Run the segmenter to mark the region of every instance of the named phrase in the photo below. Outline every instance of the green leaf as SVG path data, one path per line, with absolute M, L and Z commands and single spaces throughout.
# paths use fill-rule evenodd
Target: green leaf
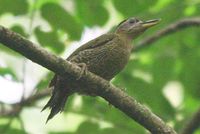
M 6 129 L 7 126 L 6 125 L 2 126 L 1 124 L 0 128 L 0 132 L 2 132 L 4 134 L 28 134 L 26 132 L 20 129 L 12 128 L 11 127 L 7 128 Z
M 88 26 L 100 25 L 100 26 L 104 25 L 107 21 L 109 16 L 107 11 L 103 5 L 103 1 L 101 0 L 76 0 L 75 5 L 76 3 L 76 7 L 77 13 L 79 17 L 83 22 L 85 24 Z
M 145 133 L 142 129 L 138 129 L 138 128 L 133 130 L 129 130 L 125 128 L 120 128 L 119 126 L 115 126 L 117 127 L 103 129 L 100 134 L 113 134 L 111 133 L 116 134 L 146 134 L 146 131 Z
M 185 88 L 185 92 L 193 95 L 193 97 L 197 97 L 199 100 L 200 94 L 200 74 L 199 76 L 200 72 L 199 68 L 200 64 L 199 60 L 200 58 L 200 51 L 197 44 L 192 50 L 190 49 L 188 48 L 190 47 L 185 46 L 185 49 L 183 45 L 182 46 L 183 49 L 182 50 L 184 54 L 182 55 L 181 59 L 183 63 L 182 73 L 181 71 L 180 75 L 180 79 L 182 82 Z
M 38 1 L 37 2 L 36 8 L 37 6 L 38 10 L 40 8 L 45 4 L 49 3 L 53 3 L 57 4 L 61 1 L 63 0 L 40 0 Z
M 86 121 L 82 123 L 81 124 L 78 129 L 76 133 L 79 134 L 95 134 L 93 133 L 98 134 L 100 129 L 98 124 L 95 123 L 90 121 Z
M 11 75 L 14 80 L 17 80 L 17 75 L 16 77 L 15 71 L 14 71 L 10 68 L 1 68 L 0 66 L 0 75 L 2 76 L 9 75 L 7 74 Z
M 49 132 L 49 134 L 75 134 L 72 132 Z
M 132 0 L 112 0 L 114 5 L 116 9 L 120 12 L 126 17 L 136 16 L 137 14 L 141 14 L 143 12 L 147 12 L 151 6 L 155 4 L 156 2 L 156 0 L 150 0 L 146 1 L 142 0 L 134 0 L 136 1 Z
M 15 25 L 11 27 L 11 30 L 15 32 L 20 34 L 21 35 L 25 37 L 27 37 L 27 35 L 24 30 L 22 26 L 18 25 Z
M 16 126 L 20 125 L 19 121 L 16 120 L 9 117 L 5 119 L 7 119 L 7 122 L 5 123 L 0 123 L 0 133 L 3 134 L 26 134 L 25 130 L 21 129 L 23 128 L 19 129 L 18 127 L 16 128 L 15 129 L 13 124 L 16 123 L 15 125 L 18 125 Z M 9 121 L 12 120 L 12 122 Z M 2 119 L 1 120 L 2 122 Z
M 37 27 L 34 32 L 35 32 L 35 34 L 40 44 L 43 46 L 51 48 L 51 50 L 52 50 L 57 53 L 60 53 L 64 51 L 65 49 L 64 43 L 61 43 L 59 40 L 59 39 L 58 35 L 56 31 L 46 32 L 45 32 L 39 29 L 41 28 Z
M 197 98 L 195 98 L 189 94 L 185 94 L 184 102 L 181 108 L 181 110 L 180 108 L 177 112 L 177 115 L 183 117 L 183 119 L 181 120 L 176 121 L 175 127 L 177 131 L 178 130 L 182 129 L 184 123 L 185 125 L 187 121 L 188 123 L 188 119 L 192 119 L 191 118 L 196 111 L 197 113 L 197 109 L 198 110 L 200 106 L 199 103 L 199 99 Z
M 91 97 L 83 96 L 83 104 L 81 108 L 80 109 L 76 109 L 75 111 L 81 114 L 88 116 L 89 120 L 90 118 L 94 118 L 98 120 L 102 120 L 110 123 L 115 127 L 113 128 L 114 130 L 116 126 L 117 127 L 123 131 L 123 129 L 125 129 L 130 132 L 136 132 L 140 131 L 141 133 L 139 134 L 143 134 L 144 133 L 144 129 L 141 126 L 134 122 L 133 121 L 132 119 L 125 115 L 117 109 L 110 105 L 105 100 L 101 99 L 98 97 L 93 98 Z M 100 133 L 102 133 L 104 132 L 102 129 Z
M 173 118 L 175 113 L 174 109 L 168 101 L 164 96 L 162 92 L 162 90 L 166 83 L 171 79 L 173 71 L 173 63 L 174 65 L 173 59 L 165 57 L 159 57 L 157 55 L 154 60 L 147 63 L 149 64 L 144 64 L 140 61 L 131 60 L 128 64 L 124 71 L 118 75 L 118 76 L 114 81 L 114 83 L 119 85 L 127 89 L 126 91 L 130 96 L 134 96 L 139 102 L 148 106 L 154 112 L 160 116 L 166 119 Z M 148 82 L 141 76 L 148 73 L 149 77 L 152 77 L 152 80 Z M 140 70 L 140 73 L 141 71 L 140 77 L 133 75 L 135 74 L 135 70 Z M 149 57 L 153 58 L 155 57 L 151 56 Z
M 83 26 L 71 15 L 63 8 L 57 4 L 53 3 L 49 3 L 44 5 L 43 5 L 41 9 L 41 13 L 43 18 L 47 20 L 52 27 L 56 30 L 64 30 L 62 31 L 67 32 L 70 38 L 71 39 L 76 40 L 80 39 L 83 28 Z
M 0 0 L 0 15 L 4 13 L 8 13 L 7 12 L 11 13 L 15 15 L 21 15 L 26 14 L 28 10 L 28 6 L 29 6 L 26 0 L 13 0 L 15 1 L 11 0 Z
M 54 74 L 53 73 L 49 73 L 45 76 L 44 77 L 38 84 L 37 83 L 36 89 L 39 89 L 37 91 L 44 89 L 46 89 L 47 88 L 49 83 L 50 83 L 50 81 L 53 77 Z
M 146 133 L 142 130 L 137 128 L 138 129 L 130 129 L 126 127 L 127 126 L 123 124 L 119 124 L 115 123 L 118 124 L 113 126 L 113 127 L 102 129 L 100 128 L 99 124 L 98 124 L 95 122 L 93 122 L 89 120 L 86 121 L 82 123 L 81 124 L 78 129 L 76 133 L 77 134 L 84 134 L 82 133 L 87 134 L 85 133 L 90 134 L 108 134 L 112 133 L 119 134 L 125 133 L 126 134 L 132 134 L 133 132 L 135 133 L 142 134 Z M 132 123 L 132 127 L 134 127 L 133 125 Z

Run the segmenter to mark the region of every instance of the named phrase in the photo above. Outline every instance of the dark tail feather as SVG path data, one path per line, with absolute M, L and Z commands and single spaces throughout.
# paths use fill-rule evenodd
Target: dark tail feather
M 54 92 L 50 99 L 47 103 L 42 110 L 42 111 L 49 107 L 51 110 L 51 111 L 47 119 L 46 123 L 55 116 L 58 112 L 62 112 L 63 110 L 68 97 L 68 95 L 61 92 L 61 90 L 56 90 L 58 91 Z
M 43 108 L 41 111 L 42 112 L 46 109 L 51 106 L 54 96 L 53 94 L 47 103 Z

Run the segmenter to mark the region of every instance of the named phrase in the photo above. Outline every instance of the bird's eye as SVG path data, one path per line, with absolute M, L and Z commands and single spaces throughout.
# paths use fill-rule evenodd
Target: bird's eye
M 139 22 L 141 20 L 135 19 L 135 22 Z
M 139 22 L 141 20 L 139 20 L 135 18 L 136 19 L 131 19 L 130 18 L 129 23 L 132 24 Z
M 134 23 L 137 21 L 135 19 L 131 19 L 130 21 L 129 19 L 129 23 L 133 24 Z

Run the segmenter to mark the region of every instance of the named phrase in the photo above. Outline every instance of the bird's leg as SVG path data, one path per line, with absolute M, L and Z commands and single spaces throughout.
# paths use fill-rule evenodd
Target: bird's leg
M 81 70 L 79 76 L 78 75 L 77 80 L 79 80 L 82 76 L 87 74 L 87 65 L 84 63 L 77 63 L 75 64 L 81 68 Z

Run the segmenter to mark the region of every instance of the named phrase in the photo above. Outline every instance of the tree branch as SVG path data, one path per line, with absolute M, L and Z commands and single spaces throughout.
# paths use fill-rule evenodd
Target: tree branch
M 132 50 L 132 52 L 134 52 L 149 46 L 153 43 L 165 36 L 176 32 L 186 28 L 196 26 L 200 26 L 200 17 L 196 17 L 198 18 L 193 18 L 183 19 L 169 25 L 163 29 L 162 29 L 156 33 L 151 36 L 148 37 L 142 40 L 142 41 L 135 45 L 135 46 Z
M 183 125 L 183 127 L 180 132 L 180 134 L 193 134 L 195 131 L 196 130 L 200 127 L 200 108 L 196 111 L 198 112 L 195 112 L 192 116 L 190 120 L 189 119 L 185 125 Z
M 171 33 L 176 32 L 184 28 L 196 26 L 199 26 L 200 24 L 200 18 L 189 18 L 191 19 L 186 19 L 180 20 L 167 26 L 167 27 L 156 33 L 151 36 L 146 38 L 142 41 L 135 45 L 134 49 L 132 51 L 134 52 L 151 45 L 153 43 L 165 36 Z M 42 99 L 42 97 L 41 97 L 40 97 L 42 93 L 39 92 L 34 95 L 30 97 L 32 98 L 33 97 L 32 101 L 29 102 L 32 103 L 36 101 L 38 100 L 36 99 Z M 22 102 L 26 104 L 26 101 L 29 101 L 29 99 L 25 100 Z M 42 96 L 44 97 L 50 94 L 50 90 L 45 96 Z M 173 27 L 177 30 L 175 30 L 170 27 Z M 182 28 L 181 26 L 182 24 Z M 162 32 L 163 31 L 165 32 Z
M 12 109 L 7 111 L 8 110 L 1 110 L 0 112 L 0 116 L 9 116 L 7 117 L 18 115 L 19 113 L 22 109 L 22 107 L 27 106 L 29 106 L 36 102 L 36 101 L 41 99 L 49 95 L 50 95 L 50 93 L 51 91 L 47 89 L 45 90 L 39 91 L 39 92 L 33 95 L 28 98 L 23 100 L 18 103 L 13 104 L 13 108 Z
M 102 97 L 117 108 L 136 121 L 147 129 L 154 134 L 174 134 L 176 133 L 173 129 L 168 126 L 158 117 L 154 114 L 147 108 L 139 103 L 133 98 L 118 88 L 117 88 L 112 85 L 107 81 L 97 76 L 90 72 L 89 72 L 81 78 L 81 81 L 83 81 L 89 85 L 93 85 L 92 88 L 88 88 L 88 89 L 89 90 L 84 92 L 94 93 Z M 26 39 L 15 33 L 1 26 L 0 27 L 0 42 L 11 49 L 21 54 L 27 58 L 54 72 L 55 73 L 64 76 L 63 74 L 69 74 L 77 78 L 78 78 L 80 70 L 79 66 L 74 65 L 67 61 L 48 52 Z

